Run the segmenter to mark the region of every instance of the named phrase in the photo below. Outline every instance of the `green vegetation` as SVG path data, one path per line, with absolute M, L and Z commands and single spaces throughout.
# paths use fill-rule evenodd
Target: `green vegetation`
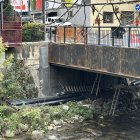
M 4 4 L 3 9 L 4 7 L 4 14 L 3 12 L 4 16 L 4 20 L 8 21 L 12 21 L 14 17 L 14 12 L 13 7 L 10 3 L 12 2 L 9 0 L 4 0 Z
M 21 39 L 25 42 L 38 41 L 40 41 L 44 39 L 44 25 L 40 23 L 28 23 L 24 24 L 22 28 L 23 34 L 23 39 Z
M 13 59 L 12 63 L 11 64 L 10 68 L 7 69 L 5 75 L 3 79 L 0 83 L 1 84 L 0 89 L 0 99 L 1 101 L 5 101 L 11 99 L 24 99 L 33 98 L 37 97 L 38 91 L 36 87 L 35 86 L 34 81 L 31 74 L 30 73 L 29 69 L 25 66 L 24 65 L 23 61 L 15 60 Z
M 24 99 L 37 97 L 37 90 L 34 84 L 34 82 L 29 70 L 24 64 L 24 61 L 15 59 L 11 56 L 5 60 L 2 61 L 0 65 L 0 119 L 0 136 L 9 137 L 13 137 L 16 135 L 23 134 L 21 133 L 26 132 L 30 134 L 35 130 L 37 130 L 45 132 L 48 130 L 56 129 L 58 127 L 56 126 L 61 126 L 79 121 L 81 121 L 80 122 L 84 120 L 93 118 L 95 111 L 94 109 L 84 106 L 82 104 L 75 102 L 70 102 L 64 105 L 63 104 L 58 106 L 42 106 L 38 107 L 24 106 L 19 109 L 15 107 L 11 107 L 6 105 L 6 101 L 8 100 L 15 99 Z M 0 41 L 0 57 L 2 58 L 5 49 L 1 38 Z
M 93 118 L 94 110 L 84 106 L 76 102 L 70 102 L 64 105 L 54 106 L 50 106 L 32 107 L 24 107 L 19 110 L 17 110 L 7 106 L 0 106 L 0 132 L 3 134 L 6 130 L 10 130 L 15 132 L 17 131 L 22 133 L 21 129 L 21 124 L 24 125 L 26 124 L 28 127 L 29 128 L 25 131 L 31 132 L 33 130 L 42 130 L 47 131 L 49 125 L 50 127 L 51 123 L 52 125 L 54 120 L 58 121 L 63 120 L 63 122 L 68 123 L 80 120 L 79 118 L 81 118 L 84 120 Z M 76 114 L 79 117 L 78 120 L 73 118 Z M 69 109 L 65 109 L 64 106 L 67 106 L 68 108 Z M 19 125 L 20 123 L 20 127 Z
M 30 73 L 29 69 L 25 66 L 23 61 L 22 60 L 18 60 L 14 59 L 12 55 L 7 58 L 8 59 L 3 60 L 0 64 L 0 104 L 4 103 L 8 100 L 13 99 L 24 99 L 37 97 L 38 92 L 37 88 L 36 88 L 31 74 Z M 2 40 L 0 37 L 0 59 L 2 60 L 5 49 L 6 50 L 3 43 L 2 44 Z

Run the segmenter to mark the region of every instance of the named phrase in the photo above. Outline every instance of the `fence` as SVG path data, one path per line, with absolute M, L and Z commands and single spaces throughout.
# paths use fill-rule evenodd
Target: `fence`
M 7 44 L 10 47 L 16 47 L 21 45 L 22 41 L 22 31 L 21 27 L 22 29 L 21 17 L 18 15 L 17 14 L 15 11 L 10 11 L 12 12 L 8 11 L 6 12 L 5 10 L 2 16 L 1 12 L 0 15 L 0 36 L 2 36 L 3 40 L 3 42 Z
M 0 29 L 0 32 L 3 39 L 4 44 L 5 43 L 10 47 L 16 47 L 21 45 L 22 41 L 22 34 L 21 23 L 19 22 L 3 22 L 3 29 Z
M 48 35 L 49 40 L 58 43 L 76 43 L 91 44 L 100 45 L 115 46 L 134 47 L 140 47 L 140 26 L 138 27 L 134 27 L 121 26 L 117 27 L 47 27 Z

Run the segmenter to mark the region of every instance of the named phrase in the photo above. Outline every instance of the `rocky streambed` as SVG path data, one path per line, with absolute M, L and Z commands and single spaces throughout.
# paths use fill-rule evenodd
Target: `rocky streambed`
M 124 108 L 123 106 L 116 110 L 116 114 L 113 118 L 108 116 L 109 109 L 111 102 L 98 99 L 90 104 L 86 104 L 86 102 L 82 103 L 83 102 L 72 102 L 62 105 L 54 107 L 54 106 L 47 107 L 45 106 L 34 108 L 24 108 L 21 114 L 20 109 L 18 112 L 23 120 L 20 120 L 20 123 L 16 123 L 16 127 L 12 129 L 8 127 L 9 123 L 6 123 L 7 127 L 5 129 L 1 129 L 3 133 L 1 133 L 4 139 L 13 140 L 36 140 L 34 139 L 41 140 L 140 140 L 140 110 L 127 107 Z M 19 135 L 17 132 L 18 129 Z M 40 111 L 41 116 L 39 114 Z M 40 120 L 38 117 L 40 116 Z
M 39 139 L 44 140 L 140 140 L 140 111 L 136 112 L 132 112 L 131 114 L 125 114 L 112 118 L 100 116 L 100 118 L 96 119 L 92 119 L 81 122 L 77 122 L 73 124 L 70 124 L 66 126 L 52 130 L 49 131 L 42 136 L 44 137 Z M 31 135 L 24 135 L 21 137 L 16 137 L 15 140 L 32 140 Z

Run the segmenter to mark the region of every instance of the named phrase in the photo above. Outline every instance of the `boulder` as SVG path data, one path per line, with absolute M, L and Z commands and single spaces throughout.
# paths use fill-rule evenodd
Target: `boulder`
M 37 140 L 42 139 L 44 135 L 43 132 L 44 131 L 39 130 L 35 130 L 33 131 L 32 132 L 32 138 Z
M 52 135 L 47 139 L 52 140 L 58 140 L 58 138 L 54 135 Z
M 5 133 L 5 137 L 9 138 L 13 138 L 15 136 L 15 132 L 11 130 L 6 130 Z

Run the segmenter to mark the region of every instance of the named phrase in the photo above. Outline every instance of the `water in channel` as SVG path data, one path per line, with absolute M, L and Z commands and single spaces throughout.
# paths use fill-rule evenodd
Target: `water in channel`
M 50 131 L 47 133 L 46 133 L 44 138 L 40 140 L 140 140 L 140 110 L 136 110 L 126 114 L 125 113 L 118 116 L 112 117 L 106 117 L 104 118 L 102 117 L 90 120 L 87 120 L 80 123 L 79 122 L 54 130 Z M 25 134 L 22 136 L 17 137 L 13 140 L 33 140 L 31 137 L 31 136 Z M 55 139 L 50 139 L 51 135 L 55 137 Z
M 136 112 L 134 112 L 127 114 L 123 114 L 119 116 L 112 118 L 108 118 L 108 117 L 102 120 L 101 119 L 95 120 L 94 119 L 92 120 L 85 121 L 81 123 L 73 124 L 64 128 L 58 130 L 52 131 L 51 131 L 47 134 L 46 135 L 46 140 L 52 135 L 56 136 L 58 139 L 59 140 L 140 140 L 140 111 Z

